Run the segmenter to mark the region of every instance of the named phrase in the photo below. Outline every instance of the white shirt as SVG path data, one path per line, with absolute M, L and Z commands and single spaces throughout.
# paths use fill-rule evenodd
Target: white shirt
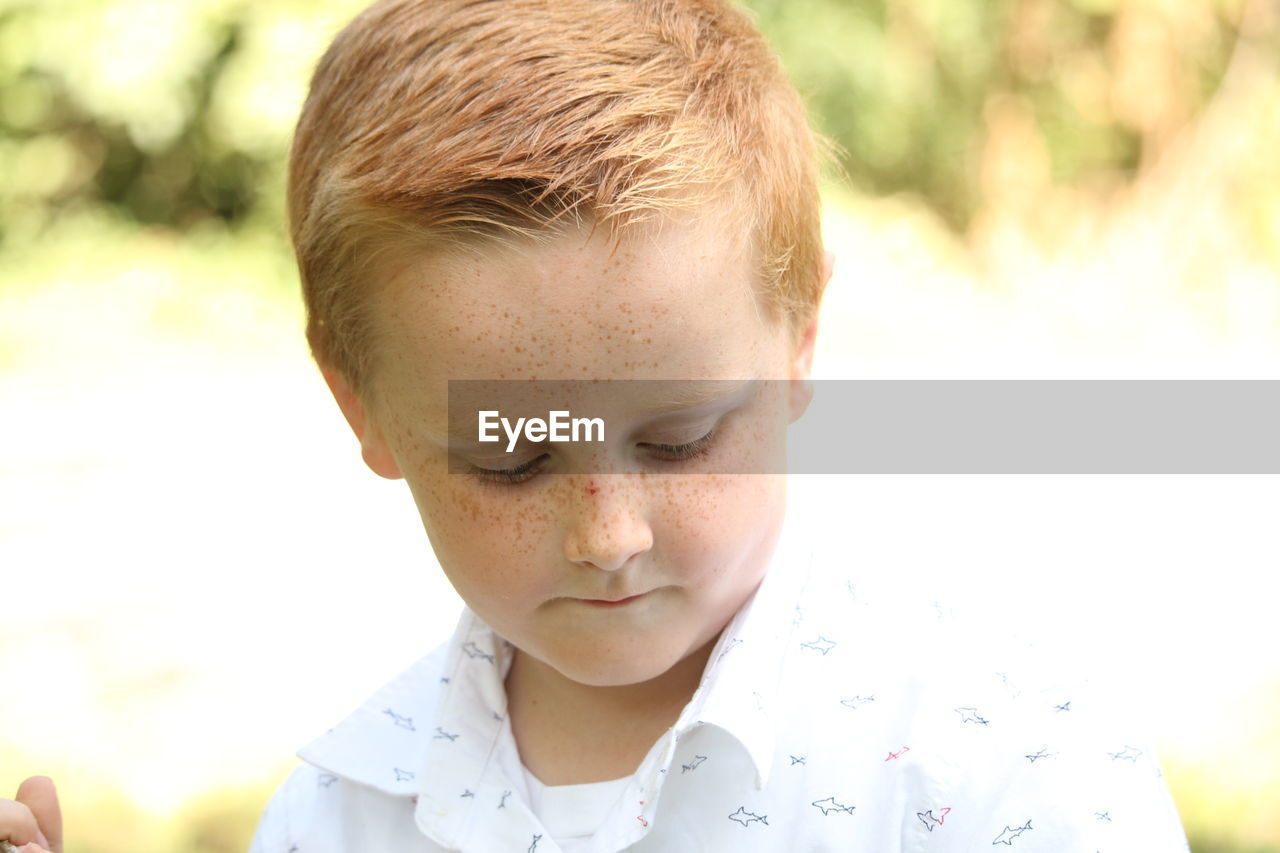
M 451 640 L 375 693 L 352 715 L 298 752 L 303 761 L 270 800 L 252 843 L 251 853 L 436 853 L 443 850 L 528 853 L 826 850 L 856 853 L 962 853 L 991 849 L 1052 853 L 1180 853 L 1189 849 L 1157 763 L 1150 752 L 1076 688 L 1033 689 L 997 665 L 971 660 L 938 618 L 900 613 L 865 601 L 837 561 L 815 554 L 802 520 L 789 518 L 764 583 L 721 635 L 697 690 L 672 729 L 654 744 L 632 777 L 596 786 L 543 787 L 522 767 L 507 717 L 503 684 L 512 648 L 466 609 Z
M 525 777 L 531 809 L 564 853 L 577 853 L 591 849 L 591 838 L 607 819 L 609 814 L 625 792 L 630 782 L 630 777 L 603 782 L 550 786 L 543 785 L 536 777 L 526 771 Z

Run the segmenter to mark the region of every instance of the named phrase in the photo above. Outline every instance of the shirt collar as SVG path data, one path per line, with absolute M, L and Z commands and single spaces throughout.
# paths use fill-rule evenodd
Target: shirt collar
M 419 769 L 434 730 L 437 706 L 448 684 L 438 651 L 421 659 L 379 689 L 349 716 L 297 752 L 300 758 L 322 770 L 360 783 L 392 795 L 411 796 L 417 793 Z
M 414 816 L 424 832 L 449 848 L 459 847 L 469 830 L 472 807 L 483 794 L 486 801 L 519 767 L 498 767 L 499 774 L 486 773 L 507 714 L 503 681 L 510 664 L 510 646 L 465 606 L 449 643 L 419 661 L 376 692 L 343 721 L 298 751 L 298 756 L 319 769 L 394 796 L 412 797 L 418 805 Z M 523 805 L 513 798 L 508 808 L 523 811 Z

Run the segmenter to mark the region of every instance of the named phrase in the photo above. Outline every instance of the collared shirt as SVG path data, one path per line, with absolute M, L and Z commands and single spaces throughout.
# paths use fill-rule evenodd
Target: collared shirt
M 991 848 L 1060 853 L 1180 853 L 1188 848 L 1156 760 L 1136 738 L 1116 726 L 1082 688 L 1033 688 L 990 661 L 977 660 L 931 615 L 903 613 L 867 600 L 838 562 L 816 552 L 803 520 L 790 517 L 761 587 L 721 634 L 696 691 L 676 722 L 651 748 L 633 776 L 612 786 L 593 836 L 565 841 L 572 851 L 722 851 L 827 850 L 860 853 L 958 853 Z M 349 717 L 298 752 L 303 761 L 271 798 L 252 844 L 251 853 L 431 853 L 439 851 L 554 853 L 563 849 L 535 810 L 547 791 L 531 787 L 511 732 L 503 685 L 513 648 L 466 609 L 451 640 L 382 688 Z

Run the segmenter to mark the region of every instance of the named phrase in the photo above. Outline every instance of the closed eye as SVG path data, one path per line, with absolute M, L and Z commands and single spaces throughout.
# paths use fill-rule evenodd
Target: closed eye
M 534 459 L 510 469 L 488 469 L 475 466 L 471 467 L 469 474 L 482 483 L 493 485 L 516 485 L 530 480 L 539 473 L 543 461 L 548 458 L 548 454 L 542 454 Z M 661 461 L 676 462 L 693 459 L 707 454 L 712 446 L 717 434 L 715 428 L 695 441 L 678 445 L 655 443 L 642 443 L 638 445 L 647 449 Z
M 653 449 L 660 457 L 670 461 L 677 461 L 690 459 L 707 454 L 716 436 L 716 431 L 714 427 L 710 432 L 695 441 L 679 445 L 657 444 L 642 444 L 641 446 Z
M 542 461 L 548 457 L 546 453 L 511 469 L 489 469 L 473 466 L 468 473 L 482 483 L 501 485 L 513 485 L 521 483 L 533 478 L 537 473 Z

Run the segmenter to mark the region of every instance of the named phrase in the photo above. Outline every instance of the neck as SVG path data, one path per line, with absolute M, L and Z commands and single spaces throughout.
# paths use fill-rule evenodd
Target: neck
M 524 765 L 545 784 L 558 785 L 610 780 L 633 773 L 651 746 L 673 725 L 697 688 L 712 648 L 717 636 L 658 677 L 637 684 L 595 687 L 575 682 L 543 662 L 517 650 L 506 680 L 511 725 Z

